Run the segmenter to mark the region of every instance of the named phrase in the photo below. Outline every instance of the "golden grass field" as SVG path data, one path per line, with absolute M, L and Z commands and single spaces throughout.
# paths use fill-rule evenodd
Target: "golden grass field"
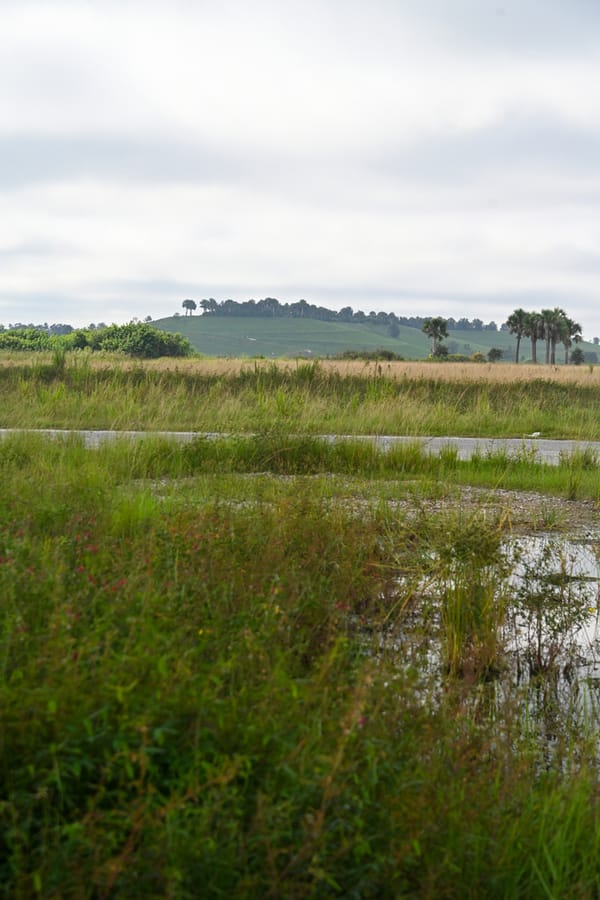
M 283 359 L 275 360 L 239 358 L 163 358 L 152 360 L 134 360 L 116 355 L 98 354 L 67 355 L 67 366 L 88 366 L 92 368 L 131 369 L 145 368 L 153 371 L 172 370 L 212 375 L 233 375 L 243 370 L 268 369 L 274 366 L 281 369 L 293 370 L 301 366 L 316 365 L 324 372 L 336 372 L 341 375 L 373 377 L 382 376 L 399 379 L 457 382 L 502 383 L 537 381 L 586 386 L 600 382 L 600 366 L 547 366 L 543 364 L 487 363 L 444 363 L 425 361 L 375 361 L 319 359 L 312 361 L 304 359 Z M 0 355 L 0 368 L 7 367 L 52 363 L 52 355 L 48 353 L 23 353 L 5 352 Z
M 209 374 L 228 375 L 235 374 L 242 370 L 267 369 L 274 365 L 279 368 L 291 370 L 303 365 L 317 364 L 323 372 L 336 372 L 342 375 L 373 377 L 381 375 L 398 379 L 406 378 L 412 380 L 430 379 L 457 382 L 471 381 L 478 382 L 504 383 L 540 380 L 557 383 L 589 385 L 600 381 L 600 367 L 582 366 L 547 366 L 543 365 L 471 363 L 439 363 L 423 361 L 374 362 L 357 360 L 349 361 L 323 359 L 312 362 L 304 360 L 225 359 L 221 358 L 169 359 L 148 360 L 142 363 L 111 358 L 110 367 L 117 365 L 127 368 L 143 366 L 153 370 L 172 369 Z M 107 361 L 98 360 L 95 365 L 108 365 Z

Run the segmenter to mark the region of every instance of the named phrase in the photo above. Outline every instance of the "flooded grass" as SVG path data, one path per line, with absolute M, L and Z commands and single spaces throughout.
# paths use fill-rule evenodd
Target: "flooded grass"
M 200 884 L 206 896 L 594 897 L 600 889 L 596 852 L 600 842 L 596 644 L 598 589 L 594 533 L 583 544 L 532 531 L 550 523 L 553 498 L 525 502 L 518 516 L 507 492 L 465 493 L 458 483 L 469 467 L 450 453 L 434 463 L 412 446 L 392 457 L 363 445 L 334 445 L 272 433 L 258 439 L 180 445 L 158 439 L 86 450 L 81 441 L 12 437 L 0 443 L 0 849 L 0 883 L 5 897 L 197 896 Z M 597 475 L 587 461 L 570 460 L 545 475 L 553 489 L 574 472 L 584 481 Z M 511 461 L 481 458 L 470 470 L 497 479 Z M 574 503 L 564 498 L 553 524 Z M 521 461 L 521 478 L 537 464 Z
M 595 671 L 598 658 L 599 578 L 598 543 L 575 541 L 565 538 L 538 535 L 517 540 L 512 548 L 514 563 L 512 582 L 514 598 L 511 614 L 514 632 L 513 645 L 517 676 L 533 678 L 546 673 L 559 674 L 573 681 L 577 672 L 580 680 L 587 669 Z

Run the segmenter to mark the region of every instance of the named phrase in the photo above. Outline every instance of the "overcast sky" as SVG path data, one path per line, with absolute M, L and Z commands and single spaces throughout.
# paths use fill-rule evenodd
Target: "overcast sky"
M 562 307 L 581 324 L 587 339 L 600 333 L 600 6 L 598 0 L 204 0 L 0 0 L 0 321 L 90 323 L 172 315 L 186 298 L 305 300 L 327 306 L 504 321 L 514 308 Z

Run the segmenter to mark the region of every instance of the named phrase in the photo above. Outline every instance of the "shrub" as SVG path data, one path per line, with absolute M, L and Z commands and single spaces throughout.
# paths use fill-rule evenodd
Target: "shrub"
M 403 361 L 404 357 L 391 350 L 383 348 L 373 350 L 347 350 L 338 354 L 333 358 L 345 360 L 362 360 Z
M 24 328 L 22 329 L 16 329 L 0 333 L 0 349 L 5 350 L 28 351 L 43 351 L 52 349 L 54 342 L 47 332 L 33 328 Z
M 89 329 L 79 329 L 68 334 L 57 336 L 51 336 L 44 330 L 33 328 L 14 329 L 0 333 L 0 350 L 27 351 L 48 351 L 59 347 L 64 350 L 81 349 L 104 350 L 121 353 L 138 358 L 155 358 L 163 356 L 179 357 L 191 355 L 194 351 L 187 339 L 181 335 L 157 330 L 147 323 L 129 323 L 125 325 L 112 325 L 108 327 Z
M 112 325 L 104 329 L 88 334 L 88 344 L 94 349 L 121 352 L 137 358 L 155 358 L 163 356 L 173 356 L 177 357 L 190 355 L 193 351 L 187 339 L 181 335 L 160 331 L 146 323 L 129 323 L 125 325 Z

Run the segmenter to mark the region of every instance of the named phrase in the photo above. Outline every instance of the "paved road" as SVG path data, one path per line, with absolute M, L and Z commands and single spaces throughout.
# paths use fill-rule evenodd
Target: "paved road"
M 398 443 L 417 443 L 422 445 L 427 452 L 436 455 L 442 450 L 449 447 L 456 447 L 460 459 L 468 460 L 476 453 L 486 454 L 505 450 L 511 457 L 525 453 L 535 454 L 537 460 L 557 465 L 562 455 L 569 454 L 576 450 L 592 449 L 600 457 L 600 442 L 565 440 L 551 440 L 527 437 L 519 438 L 477 438 L 448 436 L 438 437 L 347 435 L 343 436 L 323 435 L 324 440 L 352 440 L 371 441 L 383 449 L 388 449 Z M 81 437 L 87 447 L 94 448 L 105 442 L 122 438 L 133 440 L 148 438 L 166 438 L 185 443 L 198 438 L 217 439 L 223 435 L 211 432 L 169 431 L 161 432 L 151 431 L 77 430 L 43 429 L 0 429 L 0 439 L 14 434 L 23 433 L 46 435 L 57 439 L 75 435 Z
M 437 455 L 442 450 L 448 447 L 457 447 L 459 459 L 469 460 L 476 453 L 485 454 L 505 451 L 511 456 L 535 454 L 535 460 L 557 465 L 563 455 L 568 455 L 577 450 L 589 449 L 595 452 L 600 460 L 600 442 L 567 440 L 556 440 L 524 438 L 474 438 L 449 436 L 447 437 L 423 437 L 419 438 L 393 437 L 389 438 L 385 437 L 374 439 L 384 445 L 400 441 L 408 442 L 418 440 L 429 453 Z

